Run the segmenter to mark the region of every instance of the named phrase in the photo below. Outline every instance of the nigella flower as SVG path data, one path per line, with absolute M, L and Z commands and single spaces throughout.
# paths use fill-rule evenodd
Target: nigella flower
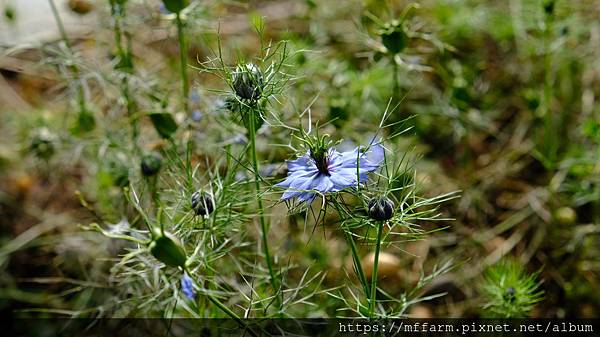
M 198 104 L 200 101 L 200 96 L 199 91 L 191 89 L 189 93 L 189 101 L 194 104 Z
M 184 273 L 181 279 L 181 283 L 182 291 L 187 298 L 191 300 L 194 300 L 195 296 L 195 292 L 193 286 L 193 281 L 188 275 Z
M 202 119 L 203 115 L 201 111 L 197 109 L 194 109 L 192 112 L 191 117 L 193 121 L 198 122 Z
M 336 192 L 349 187 L 354 187 L 367 180 L 367 174 L 379 168 L 384 159 L 384 150 L 382 144 L 376 144 L 367 149 L 363 147 L 358 147 L 353 150 L 345 152 L 339 152 L 334 148 L 328 148 L 324 139 L 317 140 L 317 144 L 308 143 L 309 150 L 306 154 L 295 160 L 287 161 L 288 175 L 284 181 L 275 186 L 287 188 L 281 199 L 286 200 L 297 197 L 300 202 L 312 202 L 318 193 Z

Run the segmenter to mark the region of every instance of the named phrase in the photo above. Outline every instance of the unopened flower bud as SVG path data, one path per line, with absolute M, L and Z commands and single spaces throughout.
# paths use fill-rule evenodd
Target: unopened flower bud
M 55 135 L 50 132 L 47 128 L 41 128 L 36 131 L 32 137 L 31 142 L 29 147 L 32 152 L 38 157 L 44 159 L 48 159 L 54 154 L 55 150 L 55 143 L 56 139 Z
M 12 6 L 8 5 L 4 7 L 4 16 L 8 23 L 14 23 L 16 19 L 16 14 L 15 10 Z
M 255 65 L 249 62 L 248 64 L 238 65 L 233 74 L 233 81 L 232 86 L 237 96 L 243 99 L 250 100 L 257 100 L 263 92 L 264 80 L 261 70 Z
M 385 197 L 376 197 L 369 202 L 368 207 L 368 213 L 371 218 L 378 221 L 385 221 L 391 219 L 394 213 L 395 204 L 389 198 Z
M 74 12 L 80 15 L 84 15 L 91 11 L 94 7 L 93 3 L 89 0 L 69 0 L 68 3 L 68 7 Z
M 162 157 L 156 152 L 151 152 L 151 153 L 144 155 L 141 162 L 141 171 L 143 175 L 148 177 L 151 176 L 156 175 L 159 171 L 162 165 Z
M 193 193 L 191 198 L 191 202 L 192 208 L 196 215 L 203 216 L 211 214 L 214 210 L 214 203 L 213 199 L 211 195 L 205 192 L 199 190 Z
M 149 246 L 149 250 L 154 257 L 168 266 L 175 267 L 184 267 L 187 259 L 185 251 L 179 240 L 171 234 L 167 232 L 158 232 L 155 236 Z
M 504 296 L 505 300 L 506 300 L 510 302 L 514 301 L 516 293 L 516 289 L 511 286 L 509 286 L 506 290 Z
M 554 14 L 555 4 L 555 0 L 546 0 L 543 4 L 543 6 L 544 10 L 547 15 L 551 15 Z

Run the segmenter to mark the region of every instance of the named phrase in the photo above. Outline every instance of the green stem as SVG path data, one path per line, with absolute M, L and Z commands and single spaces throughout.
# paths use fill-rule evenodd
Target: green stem
M 355 268 L 358 274 L 359 280 L 363 288 L 364 293 L 366 298 L 369 298 L 370 294 L 367 281 L 363 270 L 362 265 L 355 242 L 349 229 L 344 229 L 345 236 L 348 243 L 351 249 L 352 256 L 355 266 Z
M 180 64 L 182 87 L 182 91 L 183 106 L 185 113 L 188 113 L 188 104 L 189 86 L 187 72 L 187 51 L 184 32 L 184 25 L 181 16 L 180 11 L 176 15 L 176 21 L 178 34 L 178 38 L 180 46 L 179 50 L 180 52 Z
M 137 140 L 139 136 L 139 130 L 137 118 L 135 115 L 135 103 L 131 97 L 128 78 L 126 77 L 123 81 L 123 95 L 126 101 L 127 114 L 130 121 L 130 125 L 132 130 L 132 141 L 134 146 L 137 150 Z
M 70 50 L 70 42 L 69 42 L 63 22 L 59 14 L 56 6 L 54 2 L 54 0 L 49 0 L 49 3 L 51 7 L 52 12 L 59 30 L 61 37 L 65 43 L 68 49 L 69 48 Z
M 277 292 L 278 286 L 277 279 L 275 275 L 269 250 L 268 239 L 268 227 L 266 223 L 260 189 L 260 178 L 256 148 L 256 140 L 255 119 L 253 115 L 250 115 L 249 120 L 249 134 L 251 158 L 253 167 L 255 188 L 257 196 L 257 200 L 258 212 L 262 235 L 262 244 L 265 257 L 269 272 L 271 284 L 275 292 Z M 248 112 L 251 114 L 254 112 L 250 111 Z
M 221 310 L 227 315 L 234 320 L 242 327 L 251 335 L 255 337 L 259 337 L 259 335 L 250 328 L 247 325 L 241 318 L 216 298 L 210 295 L 207 295 L 207 298 Z
M 117 10 L 118 9 L 114 6 L 119 6 L 119 5 L 111 3 L 111 15 L 113 16 L 114 22 L 114 37 L 117 49 L 120 57 L 124 57 L 124 54 L 122 46 L 122 33 L 120 21 L 120 18 L 122 11 L 121 7 Z
M 377 278 L 379 257 L 382 238 L 383 227 L 384 223 L 382 220 L 378 225 L 377 234 L 377 238 L 375 252 L 372 275 L 370 291 L 369 310 L 369 315 L 371 319 L 374 318 L 374 311 L 376 298 L 377 286 Z
M 234 320 L 252 336 L 259 337 L 259 335 L 250 328 L 248 326 L 239 316 L 225 305 L 217 298 L 209 294 L 205 294 L 208 299 L 222 311 L 228 316 Z M 182 270 L 189 275 L 192 275 L 186 266 Z
M 411 124 L 406 124 L 408 122 L 400 123 L 398 123 L 407 118 L 410 117 L 410 113 L 400 108 L 401 99 L 400 95 L 399 74 L 399 66 L 395 59 L 395 55 L 390 58 L 392 65 L 392 90 L 390 100 L 390 107 L 392 112 L 390 120 L 391 123 L 397 123 L 399 124 L 394 124 L 392 132 L 398 132 L 405 128 L 409 128 L 414 125 L 414 120 L 407 121 Z
M 176 22 L 178 35 L 180 56 L 180 66 L 182 86 L 182 100 L 184 112 L 187 114 L 189 111 L 189 104 L 188 99 L 189 91 L 189 87 L 187 71 L 187 51 L 184 30 L 184 24 L 179 11 L 176 15 Z M 191 187 L 193 183 L 191 161 L 192 144 L 191 133 L 186 143 L 186 170 L 188 187 Z M 191 124 L 189 124 L 188 128 L 191 132 Z
M 127 39 L 127 46 L 123 48 L 122 36 L 124 33 L 121 22 L 121 18 L 125 16 L 125 8 L 115 3 L 111 2 L 111 14 L 114 20 L 114 35 L 115 43 L 120 60 L 120 62 L 124 62 L 126 67 L 123 75 L 124 75 L 121 85 L 122 94 L 125 100 L 127 113 L 132 132 L 131 136 L 133 145 L 137 150 L 137 140 L 139 135 L 137 119 L 134 115 L 135 103 L 131 96 L 129 85 L 129 79 L 127 75 L 133 71 L 132 66 L 132 55 L 130 43 L 130 36 L 125 32 Z
M 350 247 L 354 265 L 366 299 L 368 299 L 370 295 L 368 283 L 366 279 L 359 254 L 351 232 L 349 228 L 341 228 L 344 232 L 346 241 Z M 345 213 L 336 202 L 332 202 L 338 214 Z
M 398 100 L 399 85 L 398 78 L 398 65 L 394 57 L 392 57 L 393 71 L 393 91 L 392 95 L 393 101 L 393 107 L 395 107 L 395 105 L 399 103 Z
M 558 146 L 556 142 L 557 126 L 553 116 L 551 107 L 552 91 L 551 66 L 552 58 L 550 45 L 551 41 L 552 17 L 547 16 L 545 24 L 544 37 L 544 73 L 543 92 L 544 126 L 544 152 L 546 167 L 548 169 L 552 169 L 555 165 Z
M 160 201 L 159 195 L 157 187 L 157 178 L 156 176 L 153 176 L 146 178 L 150 189 L 151 198 L 153 206 L 155 209 L 159 209 Z M 162 227 L 162 223 L 161 221 L 161 225 Z
M 65 44 L 65 45 L 72 56 L 74 54 L 66 32 L 66 30 L 55 3 L 54 0 L 48 0 L 61 37 Z M 71 63 L 70 69 L 80 82 L 77 88 L 78 99 L 77 99 L 80 111 L 81 112 L 86 111 L 85 96 L 83 85 L 81 81 L 79 69 L 74 61 Z

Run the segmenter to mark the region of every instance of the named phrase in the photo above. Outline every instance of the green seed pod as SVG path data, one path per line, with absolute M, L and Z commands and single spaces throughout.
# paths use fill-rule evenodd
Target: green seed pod
M 396 54 L 402 51 L 406 46 L 408 41 L 408 37 L 404 31 L 402 24 L 396 21 L 390 23 L 386 23 L 384 28 L 379 33 L 382 43 L 391 54 Z
M 189 0 L 163 0 L 164 5 L 167 10 L 173 13 L 178 13 L 189 5 Z
M 179 240 L 171 234 L 167 232 L 162 233 L 158 232 L 153 240 L 149 245 L 149 249 L 152 255 L 158 260 L 164 263 L 165 265 L 173 267 L 184 267 L 187 259 L 185 251 Z
M 557 222 L 558 223 L 562 225 L 572 225 L 576 223 L 577 219 L 577 215 L 574 209 L 570 207 L 562 207 L 558 209 L 554 212 L 554 217 Z
M 533 89 L 527 89 L 523 92 L 522 96 L 526 103 L 528 108 L 530 111 L 534 111 L 539 107 L 540 103 L 540 95 L 538 91 Z
M 93 111 L 87 109 L 83 109 L 78 113 L 76 121 L 71 130 L 75 134 L 80 134 L 87 133 L 95 129 L 96 125 L 96 122 Z
M 548 15 L 552 15 L 554 14 L 555 6 L 555 0 L 546 0 L 543 4 L 544 12 Z
M 9 23 L 14 23 L 16 20 L 16 13 L 13 7 L 12 7 L 8 5 L 4 8 L 4 16 Z
M 260 69 L 252 63 L 247 63 L 249 64 L 238 65 L 233 74 L 233 81 L 232 85 L 235 92 L 239 98 L 249 100 L 257 100 L 262 94 L 264 83 L 264 78 Z
M 374 198 L 369 202 L 368 207 L 368 213 L 371 218 L 378 221 L 385 221 L 391 219 L 394 213 L 395 204 L 388 198 L 383 196 Z
M 151 153 L 144 155 L 141 162 L 141 171 L 143 175 L 148 177 L 151 176 L 156 175 L 159 171 L 162 165 L 162 157 L 156 152 L 151 152 Z

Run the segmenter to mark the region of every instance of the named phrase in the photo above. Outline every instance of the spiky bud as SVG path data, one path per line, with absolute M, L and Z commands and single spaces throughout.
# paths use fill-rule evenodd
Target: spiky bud
M 396 54 L 402 51 L 406 47 L 408 40 L 408 36 L 407 36 L 401 23 L 397 21 L 392 21 L 394 22 L 386 23 L 384 27 L 379 33 L 381 40 L 381 42 L 385 47 L 391 54 Z
M 191 199 L 191 205 L 196 215 L 203 216 L 211 214 L 214 210 L 214 203 L 213 199 L 211 195 L 203 191 L 198 190 L 192 194 Z
M 546 0 L 543 4 L 544 12 L 548 15 L 552 15 L 554 14 L 555 6 L 555 0 Z
M 157 232 L 149 246 L 149 250 L 154 257 L 168 266 L 175 267 L 184 267 L 187 259 L 185 251 L 180 241 L 173 235 L 167 232 Z
M 489 267 L 484 273 L 484 278 L 480 285 L 481 293 L 482 297 L 485 301 L 482 308 L 484 315 L 493 318 L 518 318 L 528 316 L 535 304 L 543 299 L 543 292 L 540 288 L 541 283 L 537 280 L 539 272 L 531 274 L 527 272 L 522 264 L 515 260 L 503 260 L 494 265 Z
M 162 164 L 162 157 L 156 152 L 152 152 L 143 156 L 140 167 L 143 175 L 147 177 L 153 176 L 157 174 L 161 168 Z
M 369 202 L 368 207 L 368 211 L 369 217 L 375 220 L 380 221 L 385 221 L 391 219 L 394 214 L 394 210 L 395 206 L 392 200 L 384 196 L 374 198 Z
M 510 302 L 514 301 L 516 293 L 515 287 L 509 286 L 506 290 L 503 296 L 506 301 Z
M 46 128 L 41 128 L 36 130 L 32 137 L 31 142 L 29 147 L 30 151 L 40 158 L 44 159 L 48 159 L 54 154 L 55 150 L 55 146 L 56 136 L 52 133 Z
M 255 65 L 250 63 L 237 66 L 233 74 L 233 79 L 232 86 L 237 96 L 242 99 L 254 101 L 260 97 L 263 91 L 264 79 L 262 71 Z
M 189 5 L 189 0 L 163 0 L 164 5 L 166 9 L 170 12 L 174 13 L 178 13 Z

